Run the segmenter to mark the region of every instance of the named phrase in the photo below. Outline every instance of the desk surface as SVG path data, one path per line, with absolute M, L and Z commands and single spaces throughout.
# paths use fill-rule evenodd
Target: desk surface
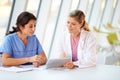
M 120 68 L 119 66 L 105 65 L 99 65 L 95 67 L 83 68 L 82 69 L 78 68 L 70 70 L 68 69 L 59 70 L 49 69 L 42 69 L 36 70 L 25 72 L 18 73 L 12 72 L 10 72 L 0 71 L 0 80 L 120 80 Z

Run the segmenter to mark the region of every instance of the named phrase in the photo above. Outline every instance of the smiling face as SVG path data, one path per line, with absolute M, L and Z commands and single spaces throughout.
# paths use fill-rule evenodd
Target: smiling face
M 22 33 L 23 34 L 27 36 L 32 36 L 34 33 L 35 32 L 35 28 L 36 20 L 31 19 L 26 25 L 23 26 L 25 27 L 21 26 L 20 29 Z
M 75 33 L 80 33 L 80 30 L 83 24 L 84 23 L 79 23 L 75 18 L 71 17 L 69 17 L 67 22 L 67 26 L 70 33 L 77 34 Z

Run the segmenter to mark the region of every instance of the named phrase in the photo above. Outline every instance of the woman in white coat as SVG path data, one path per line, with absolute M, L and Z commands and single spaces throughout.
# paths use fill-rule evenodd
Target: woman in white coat
M 74 68 L 75 66 L 76 65 L 80 67 L 81 66 L 91 66 L 96 65 L 96 56 L 97 58 L 96 49 L 96 39 L 94 35 L 90 31 L 87 24 L 86 23 L 85 19 L 85 15 L 82 11 L 78 10 L 74 10 L 76 11 L 71 12 L 68 18 L 67 24 L 68 32 L 65 32 L 62 36 L 62 38 L 60 38 L 59 44 L 57 48 L 57 52 L 61 53 L 60 54 L 59 56 L 62 58 L 69 58 L 72 60 L 64 64 L 64 66 L 70 69 Z

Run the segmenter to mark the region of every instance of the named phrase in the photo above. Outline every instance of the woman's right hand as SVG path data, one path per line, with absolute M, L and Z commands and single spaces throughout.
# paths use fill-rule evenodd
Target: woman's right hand
M 74 67 L 74 65 L 72 61 L 70 61 L 66 63 L 65 62 L 64 67 L 65 67 L 69 69 L 73 69 Z
M 44 53 L 40 53 L 42 54 L 37 55 L 33 57 L 32 56 L 33 62 L 34 67 L 39 67 L 40 65 L 44 65 L 47 61 L 47 59 Z
M 34 67 L 39 67 L 39 66 L 44 64 L 46 62 L 46 58 L 42 57 L 41 57 L 38 55 L 36 59 L 33 63 Z
M 29 61 L 27 62 L 32 62 L 34 67 L 39 67 L 40 63 L 39 65 L 39 62 L 37 58 L 37 55 L 31 57 L 29 57 Z
M 34 61 L 33 64 L 34 67 L 39 67 L 40 65 L 41 64 L 37 61 Z
M 37 55 L 31 57 L 29 57 L 29 61 L 27 62 L 32 62 L 36 61 L 37 57 Z

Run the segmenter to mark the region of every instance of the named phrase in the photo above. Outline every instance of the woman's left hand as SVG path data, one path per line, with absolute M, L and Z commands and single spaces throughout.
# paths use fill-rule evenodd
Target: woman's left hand
M 66 63 L 65 62 L 64 67 L 67 67 L 69 69 L 73 69 L 74 67 L 74 65 L 72 61 L 70 61 Z
M 38 61 L 34 61 L 33 63 L 34 67 L 39 67 L 40 65 L 40 63 Z
M 37 60 L 40 64 L 41 65 L 45 64 L 47 60 L 45 56 L 39 55 L 37 56 Z
M 42 53 L 38 55 L 37 56 L 34 62 L 33 61 L 33 65 L 36 67 L 40 67 L 39 66 L 44 64 L 48 61 L 47 60 L 45 53 Z
M 45 64 L 46 60 L 44 57 L 39 57 L 38 55 L 36 59 L 33 63 L 34 67 L 39 67 L 41 65 Z

